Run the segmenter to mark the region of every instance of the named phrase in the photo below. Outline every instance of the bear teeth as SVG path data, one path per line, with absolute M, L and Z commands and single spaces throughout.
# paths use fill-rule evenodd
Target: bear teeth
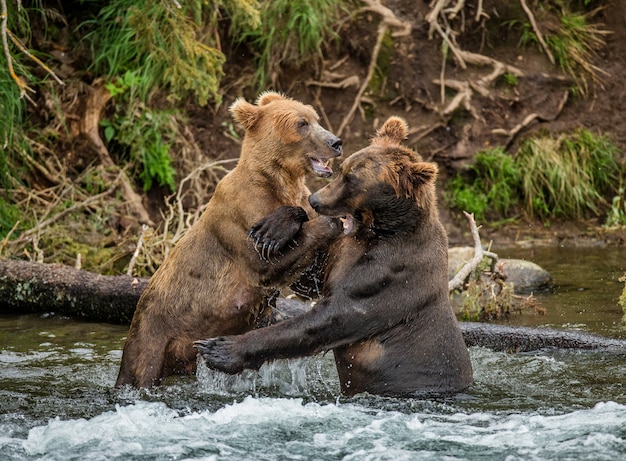
M 330 159 L 323 160 L 316 158 L 311 158 L 311 166 L 313 170 L 318 176 L 325 177 L 330 177 L 333 173 L 331 168 L 329 167 Z
M 343 232 L 346 236 L 352 232 L 354 225 L 354 219 L 352 215 L 348 214 L 343 218 L 339 218 L 343 226 Z

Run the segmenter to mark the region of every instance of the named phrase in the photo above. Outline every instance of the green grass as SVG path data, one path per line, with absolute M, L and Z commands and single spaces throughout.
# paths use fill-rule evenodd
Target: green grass
M 500 148 L 479 152 L 476 156 L 475 162 L 464 175 L 459 174 L 448 183 L 446 194 L 447 201 L 454 207 L 473 213 L 478 220 L 488 219 L 497 220 L 509 218 L 522 211 L 528 215 L 542 219 L 558 218 L 563 219 L 583 219 L 591 215 L 598 216 L 610 208 L 606 197 L 619 196 L 620 168 L 616 160 L 618 149 L 607 137 L 594 134 L 587 130 L 578 130 L 568 135 L 551 136 L 545 135 L 524 141 L 516 155 L 510 156 Z
M 618 302 L 622 308 L 624 314 L 622 319 L 622 323 L 626 324 L 626 276 L 626 272 L 625 272 L 623 277 L 622 277 L 618 280 L 625 283 L 625 284 L 624 288 L 622 292 L 618 301 Z
M 544 30 L 542 30 L 546 44 L 553 56 L 556 64 L 560 69 L 574 79 L 577 91 L 585 97 L 589 92 L 589 81 L 600 83 L 606 74 L 603 70 L 593 64 L 596 53 L 606 45 L 605 38 L 608 32 L 600 26 L 589 22 L 589 14 L 572 11 L 570 2 L 556 1 L 552 3 L 544 3 L 538 11 L 543 11 L 544 19 Z M 534 44 L 539 46 L 539 40 L 536 34 L 532 29 L 530 23 L 526 22 L 523 26 L 521 41 L 522 45 Z
M 22 152 L 29 150 L 23 126 L 25 105 L 27 101 L 20 97 L 20 91 L 16 83 L 10 76 L 4 51 L 0 55 L 0 115 L 0 167 L 0 187 L 9 189 L 15 180 L 19 182 L 22 170 L 20 159 Z M 27 38 L 32 35 L 28 18 L 28 11 L 35 13 L 42 10 L 31 6 L 27 8 L 18 8 L 14 2 L 7 2 L 7 27 L 21 38 Z M 16 75 L 29 85 L 39 83 L 39 79 L 35 77 L 24 63 L 28 60 L 9 40 L 9 48 L 11 52 L 13 65 Z
M 568 218 L 581 219 L 591 215 L 599 215 L 602 207 L 607 205 L 605 195 L 614 192 L 614 188 L 619 182 L 619 166 L 614 158 L 618 150 L 606 137 L 597 136 L 586 130 L 578 130 L 570 136 L 562 135 L 555 137 L 546 136 L 529 140 L 522 145 L 516 157 L 516 161 L 521 171 L 525 172 L 522 183 L 522 193 L 525 199 L 526 211 L 531 215 L 542 217 Z
M 620 226 L 626 226 L 626 187 L 620 186 L 617 191 L 617 193 L 612 200 L 610 209 L 607 215 L 606 221 L 604 226 L 608 228 Z
M 0 240 L 5 239 L 10 232 L 17 229 L 23 218 L 21 209 L 9 200 L 0 196 Z M 15 236 L 19 234 L 19 232 L 15 232 Z M 18 227 L 14 228 L 18 223 Z
M 260 6 L 260 28 L 251 28 L 244 21 L 234 25 L 232 35 L 235 42 L 248 45 L 256 56 L 258 68 L 255 78 L 259 88 L 265 88 L 272 73 L 279 72 L 282 66 L 292 66 L 297 67 L 309 59 L 321 58 L 324 45 L 335 40 L 338 35 L 333 31 L 346 0 L 263 0 Z
M 501 148 L 496 148 L 478 152 L 475 158 L 475 162 L 469 169 L 467 179 L 458 173 L 449 185 L 449 199 L 458 208 L 474 214 L 475 218 L 481 221 L 488 217 L 507 217 L 518 204 L 520 193 L 521 173 L 513 158 Z
M 217 28 L 220 10 L 236 18 L 248 28 L 257 23 L 258 14 L 255 9 L 256 2 L 248 0 L 220 1 L 207 1 L 195 0 L 180 3 L 184 6 L 179 9 L 169 0 L 152 2 L 145 0 L 113 0 L 103 6 L 96 17 L 83 23 L 82 27 L 90 30 L 85 37 L 92 50 L 93 58 L 92 70 L 111 79 L 122 76 L 129 70 L 141 76 L 142 86 L 136 89 L 145 102 L 152 91 L 161 87 L 167 87 L 171 98 L 179 100 L 191 95 L 203 106 L 210 100 L 219 102 L 221 98 L 219 91 L 225 57 L 219 47 Z

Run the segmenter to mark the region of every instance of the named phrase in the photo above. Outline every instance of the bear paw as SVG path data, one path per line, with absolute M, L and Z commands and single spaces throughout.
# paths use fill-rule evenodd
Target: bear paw
M 228 337 L 218 337 L 204 340 L 199 340 L 194 342 L 194 346 L 202 356 L 209 368 L 231 374 L 241 373 L 244 369 L 251 369 L 258 370 L 262 363 L 246 362 L 237 351 L 237 345 L 236 341 Z
M 269 262 L 271 256 L 276 256 L 282 252 L 289 242 L 293 241 L 301 229 L 303 223 L 309 220 L 304 208 L 292 206 L 282 206 L 265 217 L 252 226 L 247 236 L 253 241 L 254 248 L 262 259 Z

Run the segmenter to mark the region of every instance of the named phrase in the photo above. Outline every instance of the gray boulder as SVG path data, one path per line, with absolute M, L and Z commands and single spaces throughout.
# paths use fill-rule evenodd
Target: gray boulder
M 504 258 L 498 260 L 497 267 L 506 277 L 506 281 L 513 284 L 515 293 L 521 294 L 548 288 L 552 285 L 552 277 L 548 272 L 538 265 L 529 261 L 518 259 L 510 259 Z M 454 247 L 449 249 L 449 258 L 448 265 L 449 279 L 452 279 L 456 273 L 467 261 L 471 260 L 474 254 L 474 249 L 471 247 Z

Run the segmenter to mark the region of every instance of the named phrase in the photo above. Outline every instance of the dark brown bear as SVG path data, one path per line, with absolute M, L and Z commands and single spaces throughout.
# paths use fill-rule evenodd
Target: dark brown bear
M 323 177 L 331 176 L 328 160 L 341 154 L 341 140 L 318 124 L 318 116 L 313 108 L 274 92 L 266 92 L 259 97 L 256 106 L 238 98 L 230 108 L 233 117 L 245 130 L 239 163 L 218 185 L 202 217 L 179 242 L 153 276 L 138 303 L 124 349 L 117 385 L 144 387 L 159 384 L 168 374 L 194 373 L 197 353 L 192 341 L 211 335 L 239 334 L 254 328 L 259 318 L 267 314 L 276 294 L 275 287 L 284 287 L 295 281 L 314 259 L 316 253 L 341 232 L 334 220 L 324 217 L 308 220 L 315 215 L 307 200 L 310 193 L 305 184 L 305 175 L 312 171 Z M 268 226 L 252 226 L 271 211 L 279 220 Z M 284 230 L 283 238 L 269 243 L 264 237 L 266 232 L 276 233 L 272 225 Z M 293 237 L 297 238 L 291 250 L 277 260 L 280 251 Z M 253 239 L 247 237 L 251 227 Z M 266 244 L 254 245 L 255 240 Z
M 408 134 L 407 124 L 397 116 L 386 121 L 369 146 L 347 158 L 341 168 L 341 174 L 331 183 L 310 197 L 311 206 L 320 214 L 344 219 L 344 235 L 331 245 L 322 299 L 309 312 L 277 324 L 241 335 L 215 338 L 195 343 L 209 367 L 235 374 L 246 368 L 257 369 L 266 361 L 279 358 L 294 358 L 333 349 L 343 394 L 350 395 L 363 392 L 386 395 L 406 395 L 459 392 L 472 383 L 472 369 L 468 352 L 449 302 L 447 267 L 447 236 L 439 220 L 435 194 L 436 164 L 423 162 L 421 157 L 400 143 Z

